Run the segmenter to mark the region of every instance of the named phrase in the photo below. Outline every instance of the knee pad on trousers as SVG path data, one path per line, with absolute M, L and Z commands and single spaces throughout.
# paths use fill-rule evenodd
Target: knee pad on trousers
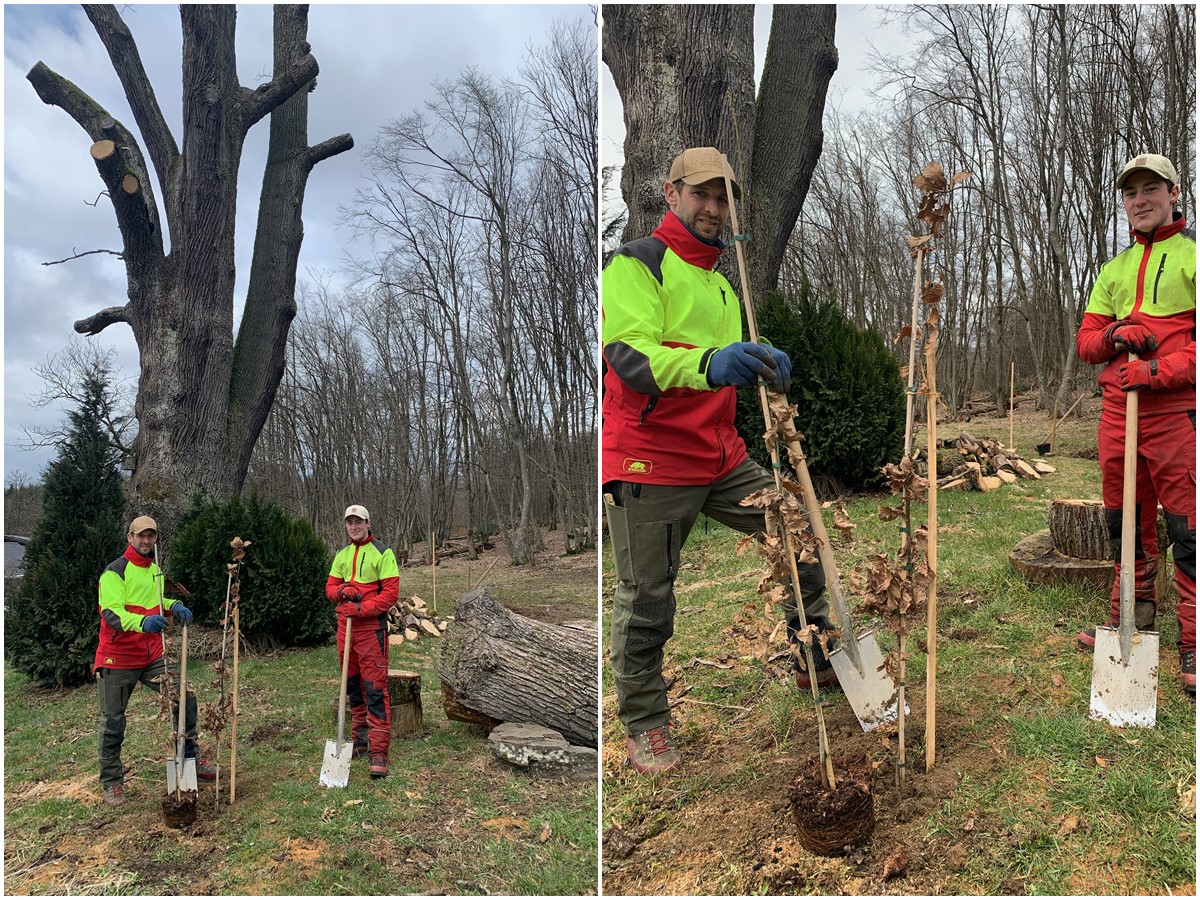
M 1164 511 L 1168 532 L 1174 544 L 1173 552 L 1175 565 L 1194 582 L 1195 579 L 1195 528 L 1188 528 L 1188 515 L 1178 515 Z
M 624 650 L 629 655 L 639 655 L 650 649 L 660 647 L 673 636 L 676 600 L 673 591 L 661 599 L 641 601 L 632 604 Z
M 1122 546 L 1123 509 L 1105 509 L 1105 516 L 1114 560 L 1120 562 Z M 1135 527 L 1134 531 L 1135 539 L 1134 559 L 1145 559 L 1145 554 L 1141 539 L 1140 528 Z M 1140 523 L 1142 506 L 1137 503 L 1135 511 L 1135 522 Z

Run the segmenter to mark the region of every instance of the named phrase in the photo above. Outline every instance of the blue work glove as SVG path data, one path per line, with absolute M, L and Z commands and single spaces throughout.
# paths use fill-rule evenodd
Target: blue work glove
M 767 381 L 774 381 L 776 361 L 769 347 L 749 342 L 737 342 L 715 351 L 710 358 L 707 373 L 708 383 L 712 386 L 748 386 L 756 384 L 760 375 Z
M 184 605 L 180 601 L 171 606 L 170 612 L 184 625 L 189 625 L 193 619 L 193 613 Z
M 777 392 L 785 394 L 790 390 L 791 361 L 787 354 L 773 346 L 767 345 L 766 349 L 770 352 L 774 360 L 776 369 L 776 376 L 774 388 Z
M 167 620 L 163 615 L 157 614 L 144 617 L 142 624 L 143 626 L 143 633 L 159 633 L 163 631 L 167 624 Z

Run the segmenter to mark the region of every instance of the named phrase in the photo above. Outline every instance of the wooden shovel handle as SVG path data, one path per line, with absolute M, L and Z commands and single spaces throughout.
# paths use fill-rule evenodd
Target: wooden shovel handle
M 348 668 L 351 642 L 352 626 L 352 617 L 345 617 L 346 624 L 340 685 L 337 743 L 338 753 L 340 754 L 343 745 L 345 713 L 347 698 Z

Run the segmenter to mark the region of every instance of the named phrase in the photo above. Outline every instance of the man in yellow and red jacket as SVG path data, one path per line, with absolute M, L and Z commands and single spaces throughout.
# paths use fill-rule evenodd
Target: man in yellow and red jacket
M 129 544 L 124 554 L 107 567 L 99 579 L 100 634 L 93 668 L 97 679 L 100 717 L 99 738 L 99 765 L 103 802 L 118 806 L 126 801 L 121 753 L 126 725 L 126 710 L 131 694 L 139 682 L 158 693 L 160 677 L 168 673 L 174 676 L 176 695 L 179 687 L 179 671 L 164 664 L 162 634 L 170 614 L 186 625 L 192 621 L 192 612 L 180 601 L 160 596 L 162 573 L 152 557 L 159 532 L 155 520 L 145 515 L 132 520 L 127 535 Z M 185 758 L 197 758 L 197 708 L 195 695 L 188 693 L 185 706 Z M 197 777 L 208 782 L 216 779 L 216 768 L 204 759 L 196 759 Z M 172 722 L 177 722 L 178 706 L 176 702 Z
M 391 735 L 389 698 L 387 685 L 388 651 L 387 613 L 398 599 L 399 581 L 398 565 L 393 551 L 373 536 L 368 510 L 360 505 L 351 505 L 345 510 L 344 521 L 350 543 L 335 555 L 326 587 L 326 597 L 336 605 L 338 616 L 337 646 L 340 662 L 345 644 L 346 618 L 353 617 L 347 688 L 354 756 L 369 754 L 369 771 L 372 779 L 388 775 L 388 756 Z
M 1146 153 L 1130 159 L 1116 180 L 1131 230 L 1132 244 L 1100 270 L 1077 339 L 1077 352 L 1084 362 L 1106 365 L 1098 378 L 1103 391 L 1099 446 L 1104 505 L 1117 568 L 1111 599 L 1110 626 L 1119 622 L 1121 533 L 1126 394 L 1139 391 L 1136 501 L 1138 522 L 1135 555 L 1135 617 L 1138 630 L 1153 630 L 1156 607 L 1155 580 L 1158 565 L 1157 508 L 1161 502 L 1173 546 L 1180 629 L 1181 677 L 1185 690 L 1195 693 L 1195 512 L 1196 506 L 1195 383 L 1196 237 L 1175 207 L 1180 191 L 1178 173 L 1165 156 Z M 1087 628 L 1077 636 L 1082 646 L 1094 648 L 1095 628 Z
M 605 506 L 618 581 L 613 600 L 610 655 L 630 763 L 641 774 L 675 769 L 682 761 L 669 728 L 670 715 L 662 672 L 663 646 L 673 633 L 676 601 L 673 590 L 681 549 L 700 513 L 745 533 L 765 532 L 764 511 L 739 505 L 746 496 L 775 484 L 771 476 L 747 456 L 746 445 L 735 429 L 736 387 L 755 385 L 760 376 L 786 393 L 792 367 L 786 354 L 772 347 L 742 341 L 741 303 L 726 278 L 714 269 L 725 246 L 719 239 L 731 213 L 724 178 L 728 176 L 736 200 L 742 193 L 723 154 L 711 147 L 686 149 L 674 160 L 662 191 L 669 210 L 651 236 L 622 245 L 604 270 L 602 280 L 604 380 L 602 474 Z M 824 630 L 829 619 L 822 572 L 816 563 L 800 565 L 800 586 L 808 622 Z M 834 672 L 815 644 L 818 685 L 835 683 Z M 799 623 L 793 599 L 785 608 L 789 637 L 795 636 Z M 797 683 L 806 690 L 811 684 L 809 672 L 797 671 Z

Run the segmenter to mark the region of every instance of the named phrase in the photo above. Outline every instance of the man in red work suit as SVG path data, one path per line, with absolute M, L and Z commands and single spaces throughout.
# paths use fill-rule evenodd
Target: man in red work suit
M 367 508 L 353 504 L 345 510 L 344 519 L 350 543 L 335 556 L 326 587 L 326 597 L 337 605 L 338 621 L 337 641 L 339 661 L 343 654 L 347 618 L 353 618 L 347 688 L 354 756 L 369 754 L 369 772 L 373 779 L 388 775 L 388 755 L 391 734 L 390 703 L 387 686 L 388 654 L 387 613 L 398 599 L 399 581 L 398 566 L 393 551 L 373 536 Z
M 1138 630 L 1153 630 L 1156 609 L 1155 580 L 1158 565 L 1157 508 L 1161 502 L 1173 547 L 1183 689 L 1195 694 L 1195 526 L 1196 456 L 1195 433 L 1195 234 L 1175 207 L 1181 189 L 1174 165 L 1164 155 L 1139 154 L 1128 162 L 1116 180 L 1129 223 L 1133 244 L 1103 267 L 1094 286 L 1077 339 L 1077 354 L 1088 364 L 1106 364 L 1099 377 L 1104 395 L 1098 441 L 1104 504 L 1118 570 L 1112 591 L 1110 626 L 1119 622 L 1121 526 L 1126 393 L 1139 390 L 1136 503 L 1138 522 L 1135 555 L 1135 619 Z M 1094 649 L 1095 628 L 1087 628 L 1077 636 L 1081 646 Z

